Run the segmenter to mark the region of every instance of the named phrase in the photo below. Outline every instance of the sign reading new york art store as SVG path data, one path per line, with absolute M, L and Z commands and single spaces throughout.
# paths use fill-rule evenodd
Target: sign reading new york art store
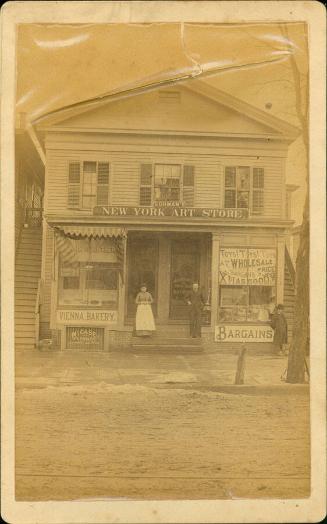
M 276 249 L 247 248 L 220 248 L 219 265 L 219 283 L 223 285 L 275 286 L 276 276 Z
M 93 209 L 93 215 L 116 217 L 135 217 L 144 218 L 167 217 L 184 219 L 189 218 L 218 219 L 243 219 L 248 217 L 248 209 L 230 209 L 208 208 L 190 208 L 175 206 L 155 207 L 107 206 L 98 206 Z

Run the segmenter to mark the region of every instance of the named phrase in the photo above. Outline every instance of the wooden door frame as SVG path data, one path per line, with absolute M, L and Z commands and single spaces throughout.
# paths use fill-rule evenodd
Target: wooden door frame
M 131 244 L 137 242 L 138 238 L 145 240 L 153 241 L 156 245 L 156 254 L 157 262 L 155 272 L 155 290 L 156 294 L 155 299 L 158 303 L 158 281 L 159 259 L 159 238 L 157 234 L 150 233 L 144 232 L 138 232 L 133 239 L 133 235 L 130 235 L 127 240 L 126 249 L 127 247 L 126 256 L 126 275 L 125 298 L 125 311 L 124 318 L 129 321 L 134 318 L 128 314 L 129 304 L 129 293 L 130 271 L 130 248 Z M 153 312 L 156 319 L 158 306 L 157 305 Z
M 169 320 L 171 321 L 178 320 L 182 320 L 186 321 L 188 319 L 177 319 L 172 316 L 172 280 L 173 270 L 174 244 L 181 242 L 191 243 L 194 242 L 199 248 L 195 250 L 196 252 L 197 267 L 198 277 L 199 282 L 201 271 L 201 243 L 199 238 L 193 240 L 188 238 L 181 239 L 171 239 L 170 248 L 170 267 L 169 290 Z

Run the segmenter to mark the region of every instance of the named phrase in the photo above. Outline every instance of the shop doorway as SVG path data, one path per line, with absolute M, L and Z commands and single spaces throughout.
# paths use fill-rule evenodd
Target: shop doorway
M 158 257 L 158 241 L 155 237 L 140 236 L 136 236 L 129 239 L 127 251 L 128 278 L 127 289 L 127 317 L 131 318 L 135 318 L 136 310 L 135 299 L 141 285 L 145 283 L 149 292 L 152 294 L 154 301 L 153 308 L 153 312 L 156 317 L 157 313 L 157 303 L 158 299 L 157 294 Z
M 187 295 L 191 292 L 193 282 L 199 281 L 200 273 L 200 245 L 198 240 L 181 240 L 172 241 L 171 250 L 171 267 L 170 290 L 170 319 L 175 320 L 184 320 L 188 319 L 189 312 L 186 300 Z

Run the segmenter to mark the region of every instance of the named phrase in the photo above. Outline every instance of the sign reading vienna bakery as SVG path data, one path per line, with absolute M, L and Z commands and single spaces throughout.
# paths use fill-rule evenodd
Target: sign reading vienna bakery
M 150 207 L 102 206 L 98 206 L 93 209 L 93 215 L 116 217 L 136 217 L 143 218 L 168 217 L 186 219 L 184 218 L 225 219 L 243 219 L 248 217 L 248 209 L 229 209 L 207 208 L 203 208 L 169 207 Z
M 73 310 L 57 310 L 57 323 L 72 324 L 80 323 L 85 324 L 97 324 L 106 326 L 110 324 L 117 324 L 117 311 L 91 310 L 79 310 L 75 309 Z

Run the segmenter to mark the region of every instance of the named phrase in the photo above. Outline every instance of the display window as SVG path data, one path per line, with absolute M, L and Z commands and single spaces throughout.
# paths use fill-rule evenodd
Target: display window
M 68 305 L 77 306 L 84 306 L 108 308 L 113 308 L 117 309 L 118 299 L 118 270 L 116 265 L 108 263 L 80 262 L 77 267 L 69 263 L 62 262 L 60 266 L 58 294 L 58 303 L 62 306 Z
M 220 294 L 219 313 L 219 320 L 229 322 L 242 322 L 246 321 L 253 322 L 268 322 L 271 308 L 272 298 L 275 294 L 276 278 L 276 250 L 269 248 L 255 248 L 235 247 L 233 248 L 223 248 L 220 250 L 219 273 Z
M 219 320 L 222 321 L 232 322 L 237 321 L 253 321 L 266 322 L 269 320 L 270 306 L 274 290 L 273 286 L 220 286 L 220 297 Z
M 82 306 L 95 308 L 112 309 L 117 309 L 118 303 L 119 271 L 115 250 L 110 240 L 76 240 L 71 243 L 72 247 L 75 252 L 74 260 L 68 261 L 59 256 L 58 293 L 58 302 L 59 306 Z

